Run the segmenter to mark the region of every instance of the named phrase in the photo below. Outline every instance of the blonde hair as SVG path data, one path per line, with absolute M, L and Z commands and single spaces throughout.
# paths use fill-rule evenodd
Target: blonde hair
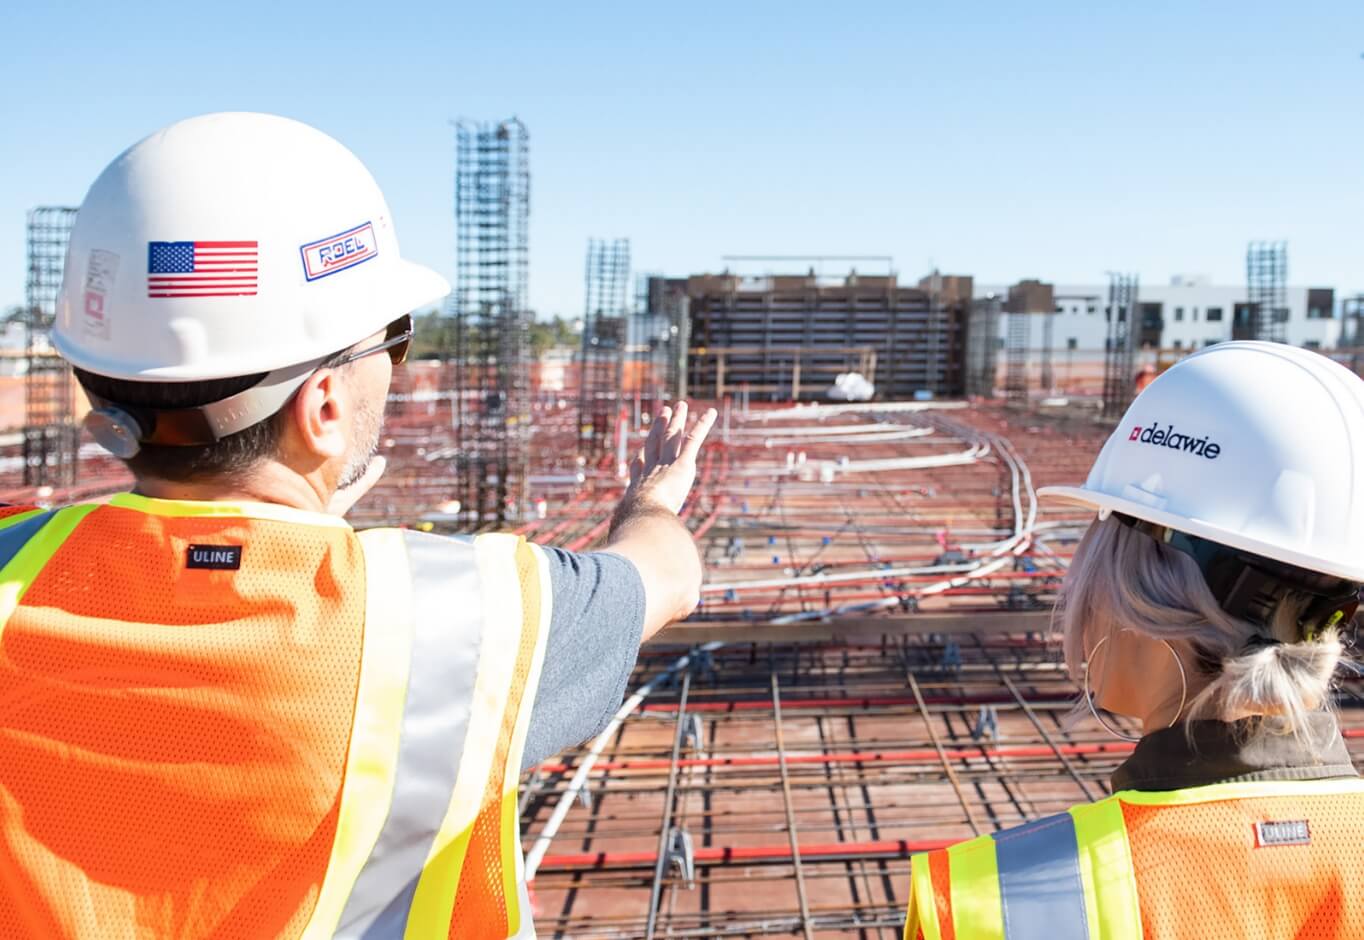
M 1166 547 L 1111 517 L 1092 523 L 1078 545 L 1059 595 L 1054 621 L 1062 635 L 1065 662 L 1073 677 L 1082 675 L 1086 658 L 1099 642 L 1126 630 L 1166 641 L 1183 640 L 1191 643 L 1208 684 L 1190 701 L 1183 718 L 1209 717 L 1225 720 L 1250 714 L 1275 730 L 1297 736 L 1307 735 L 1311 713 L 1331 707 L 1331 681 L 1344 651 L 1336 631 L 1329 630 L 1310 641 L 1261 644 L 1247 642 L 1256 636 L 1297 637 L 1297 620 L 1309 597 L 1293 592 L 1278 607 L 1270 624 L 1261 626 L 1232 617 L 1219 606 L 1192 557 Z

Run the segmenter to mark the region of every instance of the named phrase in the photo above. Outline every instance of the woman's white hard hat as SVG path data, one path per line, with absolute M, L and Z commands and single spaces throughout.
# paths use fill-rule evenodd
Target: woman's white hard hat
M 1179 362 L 1153 381 L 1134 401 L 1100 453 L 1084 485 L 1043 487 L 1038 494 L 1096 509 L 1103 515 L 1117 512 L 1318 573 L 1364 583 L 1364 379 L 1316 352 L 1268 342 L 1229 342 L 1207 348 Z
M 391 320 L 448 295 L 450 285 L 436 272 L 401 258 L 390 211 L 375 180 L 354 154 L 326 134 L 299 122 L 267 114 L 216 113 L 183 120 L 152 134 L 117 157 L 94 182 L 80 208 L 71 235 L 52 341 L 67 361 L 84 370 L 117 379 L 172 382 L 234 377 L 272 371 L 329 356 L 384 328 Z

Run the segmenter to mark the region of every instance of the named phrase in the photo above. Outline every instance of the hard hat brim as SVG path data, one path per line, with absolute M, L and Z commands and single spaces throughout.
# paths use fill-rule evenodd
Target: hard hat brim
M 1305 569 L 1364 584 L 1364 562 L 1350 563 L 1311 555 L 1278 545 L 1261 541 L 1200 520 L 1163 511 L 1135 501 L 1077 486 L 1047 486 L 1036 490 L 1039 497 L 1103 512 L 1117 512 L 1237 549 Z
M 451 293 L 451 286 L 447 279 L 430 268 L 402 258 L 398 263 L 399 273 L 399 283 L 394 292 L 393 318 L 411 312 L 445 298 Z

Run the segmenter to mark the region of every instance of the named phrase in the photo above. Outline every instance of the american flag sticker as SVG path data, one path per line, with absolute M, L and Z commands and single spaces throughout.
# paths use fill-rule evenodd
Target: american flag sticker
M 147 284 L 149 297 L 201 297 L 254 296 L 257 292 L 258 247 L 257 241 L 174 241 L 176 242 L 149 242 Z

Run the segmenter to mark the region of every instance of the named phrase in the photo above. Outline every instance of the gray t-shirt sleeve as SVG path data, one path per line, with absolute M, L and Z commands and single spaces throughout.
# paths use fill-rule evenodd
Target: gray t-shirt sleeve
M 552 611 L 545 655 L 522 758 L 523 771 L 570 746 L 577 745 L 599 734 L 619 707 L 639 652 L 645 609 L 644 583 L 634 565 L 623 557 L 608 553 L 581 554 L 541 547 L 548 559 L 552 594 Z

